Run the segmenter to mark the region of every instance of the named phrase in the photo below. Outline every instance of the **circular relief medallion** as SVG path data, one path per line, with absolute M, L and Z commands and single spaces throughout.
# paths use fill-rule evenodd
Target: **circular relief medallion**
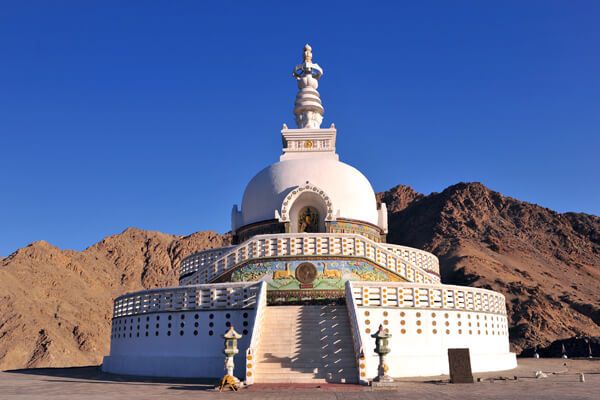
M 313 282 L 316 278 L 318 274 L 316 267 L 312 263 L 303 263 L 298 266 L 295 271 L 295 276 L 298 281 L 304 284 L 309 284 Z

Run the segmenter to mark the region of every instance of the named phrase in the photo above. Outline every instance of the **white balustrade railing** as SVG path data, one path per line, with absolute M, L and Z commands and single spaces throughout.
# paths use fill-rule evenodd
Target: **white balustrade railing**
M 411 262 L 417 266 L 431 272 L 439 274 L 439 261 L 436 256 L 428 252 L 410 247 L 386 243 L 381 243 L 382 246 L 403 258 L 405 260 Z
M 203 285 L 195 285 L 146 290 L 127 294 L 117 297 L 114 302 L 113 318 L 159 312 L 183 311 L 209 309 L 253 309 L 257 307 L 257 299 L 260 291 L 263 286 L 259 283 L 247 283 L 227 283 Z
M 191 255 L 187 257 L 181 262 L 180 269 L 180 276 L 184 276 L 203 268 L 208 265 L 212 263 L 222 256 L 235 246 L 228 246 L 215 249 L 208 249 Z
M 506 315 L 505 297 L 497 292 L 485 289 L 449 285 L 435 284 L 383 282 L 347 282 L 347 289 L 351 290 L 353 301 L 357 307 L 391 307 L 425 309 L 449 309 L 490 313 Z
M 440 283 L 438 272 L 437 263 L 429 270 L 420 267 L 413 262 L 406 259 L 407 255 L 398 248 L 391 250 L 394 246 L 375 242 L 361 235 L 355 234 L 331 233 L 302 233 L 300 234 L 284 234 L 258 235 L 237 246 L 231 248 L 212 263 L 208 263 L 194 273 L 180 279 L 180 284 L 207 283 L 212 281 L 241 264 L 256 259 L 275 257 L 301 257 L 305 256 L 358 257 L 368 260 L 394 273 L 411 282 L 430 283 Z
M 265 316 L 267 304 L 267 284 L 261 281 L 258 295 L 258 299 L 256 309 L 256 314 L 251 336 L 251 340 L 249 346 L 246 351 L 246 384 L 254 384 L 256 365 L 257 362 L 256 357 L 257 351 L 261 341 L 263 323 Z

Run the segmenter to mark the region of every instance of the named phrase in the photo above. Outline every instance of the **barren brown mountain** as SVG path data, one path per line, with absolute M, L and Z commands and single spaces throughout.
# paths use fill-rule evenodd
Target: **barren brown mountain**
M 517 351 L 528 346 L 549 344 L 553 340 L 581 335 L 600 335 L 600 217 L 583 214 L 560 214 L 544 208 L 503 196 L 478 184 L 460 184 L 426 197 L 405 186 L 398 186 L 377 196 L 387 204 L 390 215 L 389 241 L 426 249 L 440 256 L 443 282 L 490 288 L 506 294 L 510 314 L 512 343 Z M 229 244 L 230 236 L 208 232 L 200 232 L 184 237 L 130 228 L 120 234 L 109 237 L 81 252 L 59 249 L 45 242 L 37 242 L 19 250 L 0 262 L 0 369 L 98 364 L 108 351 L 112 298 L 128 291 L 176 284 L 180 259 L 195 251 Z
M 600 336 L 600 218 L 592 215 L 569 213 L 561 214 L 545 208 L 501 195 L 478 183 L 459 183 L 440 192 L 422 197 L 407 187 L 400 186 L 379 195 L 380 199 L 398 206 L 390 208 L 388 241 L 424 249 L 432 252 L 440 258 L 442 282 L 488 288 L 505 294 L 509 311 L 511 343 L 517 352 L 527 347 L 549 345 L 551 341 L 577 336 Z
M 229 236 L 208 232 L 200 232 L 184 237 L 130 228 L 120 234 L 109 237 L 81 252 L 59 249 L 44 241 L 36 242 L 17 251 L 0 262 L 0 370 L 17 368 L 51 366 L 72 366 L 98 364 L 109 349 L 110 324 L 113 298 L 128 291 L 176 284 L 178 264 L 182 258 L 199 249 L 219 247 L 229 243 Z

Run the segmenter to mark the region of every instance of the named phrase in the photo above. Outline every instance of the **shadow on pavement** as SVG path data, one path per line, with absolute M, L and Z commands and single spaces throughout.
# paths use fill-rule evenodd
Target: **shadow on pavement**
M 172 386 L 167 388 L 171 390 L 192 391 L 205 391 L 209 390 L 211 391 L 215 391 L 215 385 L 188 385 L 184 386 Z M 229 390 L 228 388 L 227 390 L 223 390 L 228 392 Z
M 80 380 L 91 381 L 96 381 L 105 383 L 134 384 L 192 384 L 195 386 L 182 386 L 173 388 L 181 388 L 181 390 L 206 390 L 213 389 L 220 380 L 213 378 L 161 378 L 112 374 L 101 371 L 100 365 L 94 366 L 73 367 L 65 368 L 40 368 L 9 370 L 2 372 L 16 374 L 36 375 L 41 377 L 60 378 L 69 378 L 67 379 L 49 379 L 50 381 L 61 382 L 76 382 Z

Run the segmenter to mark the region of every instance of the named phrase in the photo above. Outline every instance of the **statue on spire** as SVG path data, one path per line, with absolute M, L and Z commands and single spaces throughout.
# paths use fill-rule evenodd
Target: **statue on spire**
M 304 63 L 311 63 L 312 61 L 312 49 L 310 45 L 308 44 L 307 43 L 304 47 Z
M 296 97 L 294 112 L 296 122 L 298 129 L 320 129 L 324 113 L 324 109 L 322 105 L 318 91 L 318 80 L 323 76 L 323 69 L 317 64 L 312 62 L 312 47 L 307 43 L 304 47 L 303 59 L 303 63 L 298 65 L 294 68 L 293 75 L 297 81 L 299 90 Z

